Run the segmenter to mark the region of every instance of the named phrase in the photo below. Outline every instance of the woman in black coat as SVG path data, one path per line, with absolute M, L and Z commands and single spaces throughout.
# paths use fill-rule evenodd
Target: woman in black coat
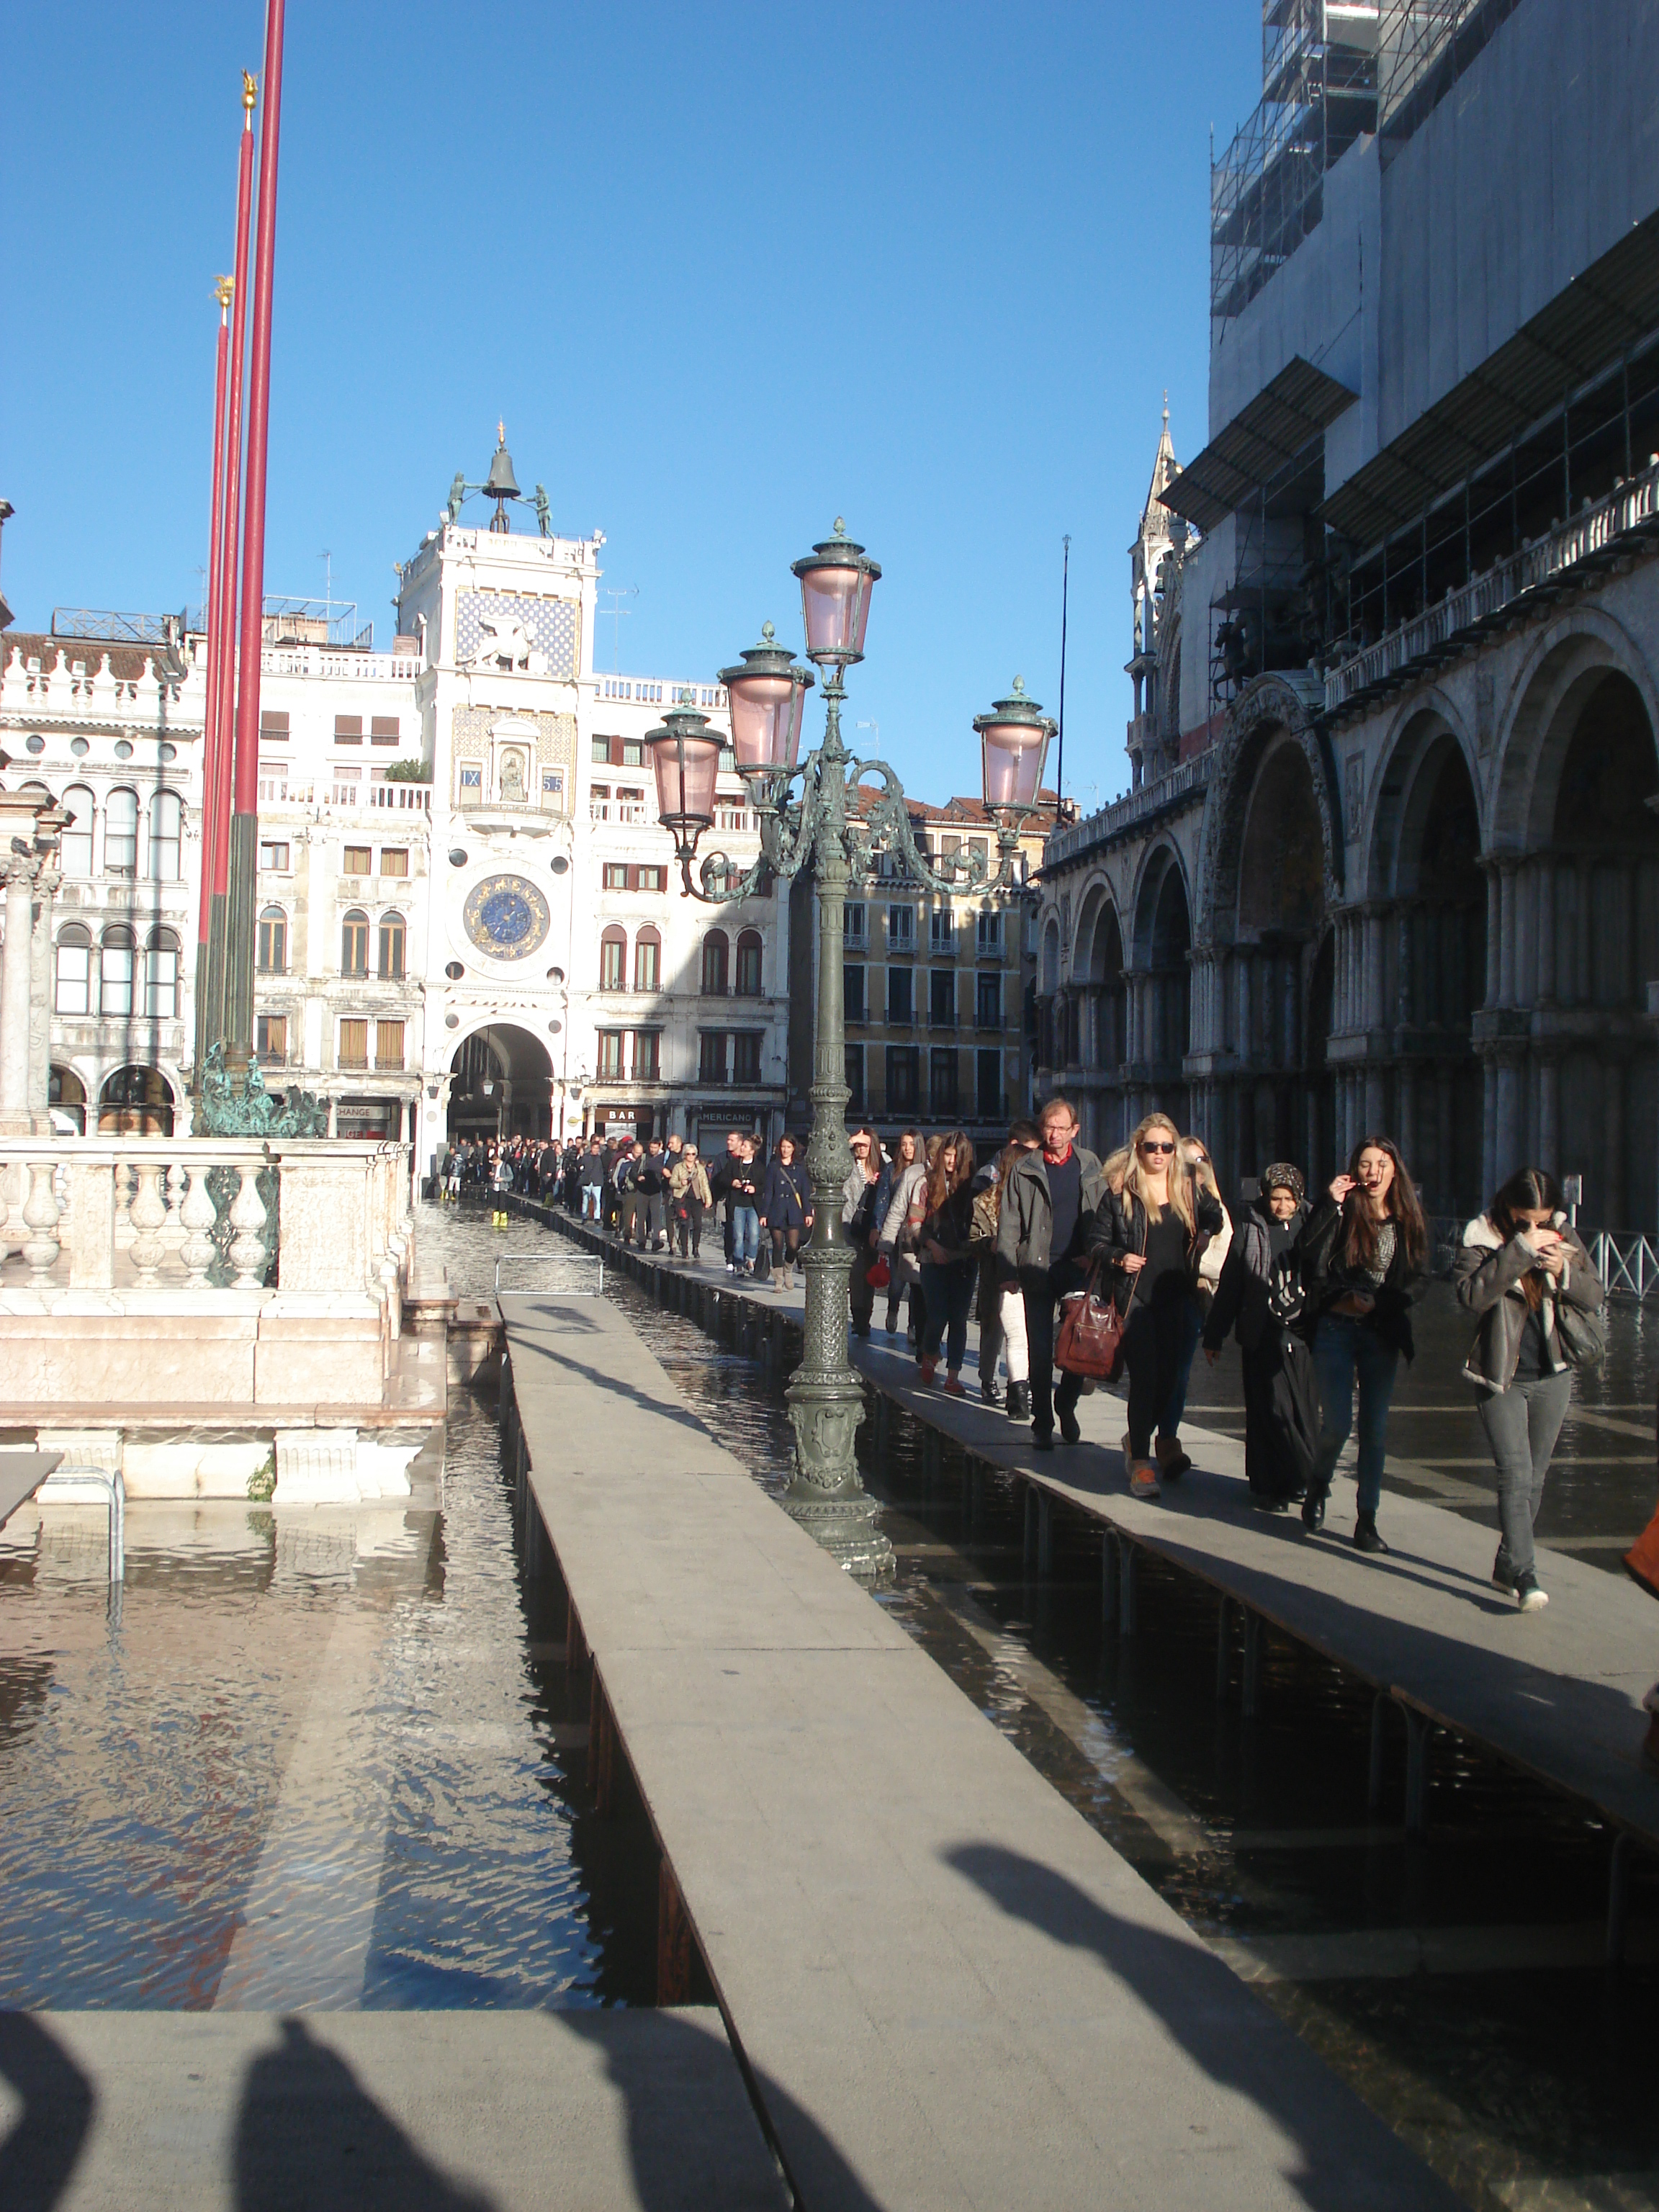
M 1099 1256 L 1112 1275 L 1111 1292 L 1125 1322 L 1122 1356 L 1128 1372 L 1128 1430 L 1123 1447 L 1132 1494 L 1153 1498 L 1162 1493 L 1152 1447 L 1155 1430 L 1176 1382 L 1182 1353 L 1182 1326 L 1200 1258 L 1207 1239 L 1221 1231 L 1224 1218 L 1219 1200 L 1176 1158 L 1180 1134 L 1167 1116 L 1154 1113 L 1138 1126 L 1127 1151 L 1105 1163 L 1106 1192 L 1085 1232 L 1085 1251 Z
M 786 1135 L 779 1140 L 775 1156 L 766 1170 L 760 1193 L 760 1218 L 762 1226 L 769 1230 L 772 1239 L 774 1288 L 782 1293 L 792 1290 L 794 1256 L 812 1224 L 811 1190 L 805 1163 L 798 1159 L 794 1139 Z
M 1415 1190 L 1397 1146 L 1387 1137 L 1363 1137 L 1352 1150 L 1347 1173 L 1336 1176 L 1301 1233 L 1297 1247 L 1305 1301 L 1304 1327 L 1310 1332 L 1314 1366 L 1322 1407 L 1322 1434 L 1303 1510 L 1304 1526 L 1315 1532 L 1322 1527 L 1332 1474 L 1352 1427 L 1356 1381 L 1359 1404 L 1357 1517 L 1352 1542 L 1362 1552 L 1383 1553 L 1389 1548 L 1376 1529 L 1388 1416 L 1399 1359 L 1414 1356 L 1411 1310 L 1427 1286 L 1427 1232 Z
M 1246 1474 L 1253 1504 L 1279 1511 L 1306 1494 L 1320 1430 L 1320 1415 L 1309 1349 L 1288 1323 L 1301 1298 L 1292 1249 L 1308 1218 L 1303 1176 L 1293 1165 L 1279 1162 L 1263 1170 L 1258 1197 L 1244 1214 L 1230 1246 L 1202 1335 L 1206 1357 L 1212 1364 L 1231 1328 L 1241 1347 L 1245 1418 Z

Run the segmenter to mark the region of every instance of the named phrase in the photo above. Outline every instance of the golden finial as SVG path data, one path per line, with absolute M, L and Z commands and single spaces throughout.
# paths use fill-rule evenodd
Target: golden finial
M 234 295 L 234 280 L 231 275 L 219 275 L 214 280 L 215 295 L 222 310 L 228 311 L 233 302 Z
M 251 113 L 257 103 L 258 94 L 257 82 L 254 76 L 245 70 L 242 74 L 243 81 L 242 100 L 245 109 Z
M 498 418 L 498 446 L 505 446 L 504 418 Z

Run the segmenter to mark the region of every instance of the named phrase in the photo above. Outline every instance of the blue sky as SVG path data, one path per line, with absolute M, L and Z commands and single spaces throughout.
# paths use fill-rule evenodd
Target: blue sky
M 482 477 L 502 416 L 521 485 L 545 481 L 562 532 L 605 531 L 605 586 L 637 588 L 616 629 L 625 670 L 702 678 L 754 640 L 764 618 L 799 638 L 799 600 L 787 567 L 842 514 L 884 566 L 852 714 L 921 796 L 978 788 L 971 721 L 1018 671 L 1052 712 L 1057 701 L 1061 534 L 1073 534 L 1066 785 L 1088 807 L 1125 787 L 1127 548 L 1146 491 L 1166 385 L 1180 457 L 1204 442 L 1209 125 L 1224 143 L 1258 93 L 1261 15 L 1254 0 L 1148 0 L 1143 4 L 586 7 L 553 0 L 289 0 L 278 225 L 267 589 L 320 595 L 329 548 L 335 584 L 389 640 L 393 568 L 434 521 L 453 471 Z M 216 271 L 230 266 L 240 67 L 260 68 L 260 1 L 95 5 L 56 0 L 11 15 L 0 106 L 0 169 L 13 312 L 0 361 L 0 489 L 18 509 L 5 534 L 3 585 L 21 623 L 45 627 L 56 604 L 160 611 L 198 600 L 208 519 Z M 611 665 L 613 622 L 603 618 L 595 657 Z

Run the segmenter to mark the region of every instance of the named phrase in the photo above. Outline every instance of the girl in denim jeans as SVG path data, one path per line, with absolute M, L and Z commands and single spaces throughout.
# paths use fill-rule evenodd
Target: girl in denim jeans
M 1352 1542 L 1364 1553 L 1387 1552 L 1376 1525 L 1389 1407 L 1400 1357 L 1413 1357 L 1411 1310 L 1427 1285 L 1427 1236 L 1424 1218 L 1406 1165 L 1391 1139 L 1367 1136 L 1353 1148 L 1347 1173 L 1338 1176 L 1303 1230 L 1297 1245 L 1314 1361 L 1322 1408 L 1322 1431 L 1301 1518 L 1310 1533 L 1322 1528 L 1334 1467 L 1352 1426 L 1354 1388 L 1358 1383 L 1359 1415 L 1357 1516 Z
M 753 1142 L 745 1139 L 727 1184 L 727 1200 L 733 1228 L 732 1273 L 752 1277 L 759 1248 L 759 1195 L 762 1176 L 756 1158 L 757 1147 Z

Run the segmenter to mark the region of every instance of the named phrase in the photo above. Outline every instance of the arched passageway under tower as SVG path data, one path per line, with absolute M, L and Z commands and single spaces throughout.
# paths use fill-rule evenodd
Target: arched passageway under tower
M 452 1058 L 447 1133 L 451 1140 L 520 1137 L 544 1139 L 551 1134 L 551 1058 L 546 1047 L 530 1032 L 515 1024 L 495 1022 L 463 1039 Z

